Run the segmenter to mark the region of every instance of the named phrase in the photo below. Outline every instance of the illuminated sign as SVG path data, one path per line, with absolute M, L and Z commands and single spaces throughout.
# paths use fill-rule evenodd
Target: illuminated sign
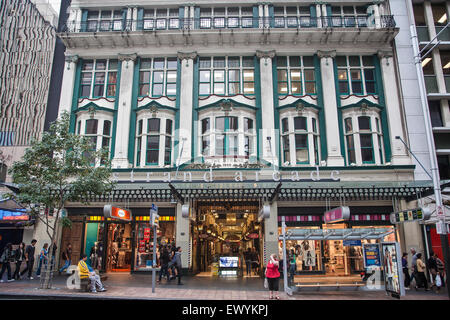
M 347 220 L 350 218 L 350 211 L 349 207 L 343 206 L 341 207 L 335 208 L 324 213 L 324 219 L 325 223 L 332 223 Z
M 104 208 L 104 216 L 108 218 L 110 218 L 127 221 L 131 221 L 132 218 L 131 211 L 124 209 L 112 206 L 113 205 L 105 205 Z
M 0 210 L 0 221 L 27 221 L 31 218 L 30 217 L 26 212 L 26 208 L 22 210 L 13 211 L 9 210 Z
M 431 216 L 431 211 L 427 208 L 414 208 L 416 209 L 403 210 L 405 211 L 391 213 L 390 218 L 391 223 L 396 224 L 398 223 L 409 222 L 420 220 L 428 220 Z

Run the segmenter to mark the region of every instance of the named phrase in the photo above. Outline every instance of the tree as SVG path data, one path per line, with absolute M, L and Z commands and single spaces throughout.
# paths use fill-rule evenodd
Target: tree
M 13 164 L 10 171 L 14 183 L 19 186 L 19 192 L 11 196 L 18 202 L 30 208 L 31 215 L 45 225 L 47 234 L 50 238 L 49 259 L 51 254 L 56 235 L 58 223 L 67 224 L 68 218 L 61 218 L 61 212 L 66 202 L 80 202 L 87 205 L 90 197 L 98 195 L 108 194 L 114 187 L 114 183 L 111 179 L 112 173 L 107 150 L 96 151 L 91 139 L 69 132 L 70 115 L 65 111 L 60 118 L 51 124 L 49 131 L 43 133 L 41 140 L 33 140 L 21 160 Z M 51 288 L 51 265 L 43 263 L 44 276 L 41 276 L 41 288 Z

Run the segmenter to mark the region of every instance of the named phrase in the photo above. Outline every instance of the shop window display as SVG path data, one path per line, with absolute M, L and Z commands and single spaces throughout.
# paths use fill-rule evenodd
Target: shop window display
M 88 257 L 88 263 L 95 269 L 102 269 L 102 261 L 104 246 L 103 241 L 103 237 L 104 223 L 87 223 L 85 228 L 85 240 L 84 251 Z
M 132 250 L 131 243 L 131 224 L 110 224 L 108 228 L 108 238 L 107 261 L 107 267 L 106 265 L 107 272 L 112 271 L 131 271 L 131 254 Z

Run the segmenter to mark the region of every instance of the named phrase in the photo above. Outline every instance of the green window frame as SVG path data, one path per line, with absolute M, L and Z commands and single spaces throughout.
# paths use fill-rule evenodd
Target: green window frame
M 296 160 L 296 164 L 308 164 L 310 159 L 309 158 L 309 146 L 307 117 L 300 116 L 298 117 L 294 117 L 294 128 L 295 146 Z M 306 151 L 306 158 L 304 155 L 298 156 Z M 304 159 L 303 161 L 300 159 Z
M 363 164 L 371 164 L 375 163 L 375 157 L 373 145 L 373 137 L 371 125 L 371 117 L 365 116 L 357 116 L 360 141 L 361 157 Z M 362 121 L 367 121 L 368 127 L 361 128 Z M 365 160 L 363 159 L 368 156 L 372 159 L 370 160 Z M 365 145 L 363 147 L 363 140 Z
M 214 95 L 225 96 L 230 96 L 240 94 L 253 96 L 255 93 L 255 83 L 254 64 L 253 57 L 238 57 L 234 56 L 230 57 L 200 57 L 199 70 L 199 96 L 206 96 Z
M 238 117 L 233 116 L 215 117 L 215 121 L 216 137 L 215 135 L 216 143 L 216 149 L 215 155 L 224 156 L 234 156 L 236 157 L 239 153 L 238 132 L 239 128 L 238 123 Z M 219 122 L 222 122 L 223 119 L 223 128 L 219 128 Z M 221 146 L 218 146 L 218 141 L 222 141 Z
M 277 74 L 278 86 L 277 90 L 278 94 L 283 96 L 290 95 L 298 96 L 305 95 L 317 95 L 317 86 L 316 82 L 313 58 L 312 56 L 277 56 Z
M 165 165 L 169 165 L 171 164 L 171 160 L 172 140 L 172 131 L 173 121 L 170 119 L 166 119 L 166 123 L 165 138 L 165 144 L 164 163 Z
M 317 125 L 317 120 L 314 118 L 312 118 L 313 139 L 314 149 L 315 164 L 318 165 L 319 165 L 320 160 L 319 145 L 319 137 Z
M 146 155 L 146 165 L 158 165 L 159 161 L 160 139 L 161 119 L 157 118 L 148 118 L 147 121 L 147 132 Z M 156 157 L 156 161 L 154 161 L 155 159 Z
M 136 166 L 140 166 L 141 162 L 141 154 L 142 142 L 143 136 L 142 138 L 143 128 L 143 121 L 141 118 L 138 122 L 137 135 L 137 141 L 136 146 L 137 144 L 136 155 Z
M 161 97 L 165 96 L 170 97 L 175 97 L 177 94 L 177 68 L 178 70 L 177 62 L 177 58 L 173 57 L 156 57 L 154 58 L 143 58 L 141 61 L 139 73 L 139 97 Z
M 354 136 L 352 119 L 353 118 L 349 117 L 344 119 L 345 134 L 347 149 L 347 162 L 349 166 L 352 163 L 356 164 L 356 151 L 355 147 Z
M 118 60 L 116 59 L 93 59 L 89 60 L 84 60 L 82 66 L 80 84 L 80 98 L 86 98 L 115 97 L 117 90 Z
M 364 95 L 377 94 L 376 88 L 377 86 L 377 82 L 374 63 L 373 56 L 336 56 L 336 62 L 338 69 L 338 73 L 339 95 L 348 95 L 352 94 L 357 95 Z

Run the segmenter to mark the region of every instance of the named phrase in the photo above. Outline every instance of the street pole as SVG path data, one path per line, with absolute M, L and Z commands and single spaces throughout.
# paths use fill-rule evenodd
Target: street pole
M 443 206 L 440 185 L 440 179 L 433 135 L 426 92 L 426 88 L 421 64 L 422 60 L 420 55 L 417 34 L 416 28 L 414 24 L 414 15 L 411 0 L 407 0 L 408 13 L 409 19 L 411 23 L 410 28 L 411 36 L 417 75 L 418 77 L 422 108 L 424 116 L 424 122 L 430 160 L 436 207 L 436 211 L 442 210 Z M 440 235 L 442 249 L 446 273 L 446 282 L 448 295 L 450 299 L 450 271 L 449 252 L 448 237 L 446 233 Z M 438 215 L 439 219 L 443 222 L 445 227 L 445 209 L 443 215 Z
M 283 270 L 284 286 L 284 290 L 286 294 L 290 294 L 290 290 L 288 290 L 288 284 L 287 267 L 287 263 L 288 263 L 287 259 L 286 240 L 285 241 L 286 225 L 284 221 L 282 222 L 282 226 L 283 246 Z
M 156 275 L 156 250 L 157 232 L 157 228 L 156 223 L 153 228 L 154 233 L 153 250 L 153 254 L 152 273 L 152 293 L 155 293 Z

